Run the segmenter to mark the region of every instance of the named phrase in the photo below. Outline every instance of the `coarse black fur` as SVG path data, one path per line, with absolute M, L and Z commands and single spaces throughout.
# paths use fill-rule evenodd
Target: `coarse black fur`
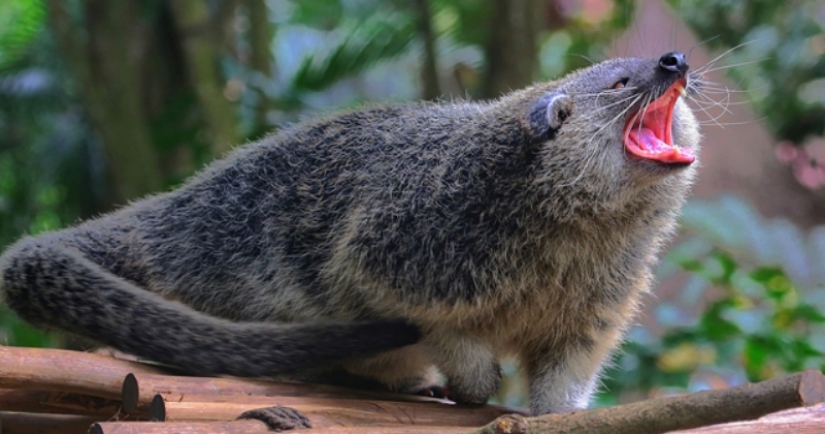
M 511 354 L 519 358 L 531 384 L 531 406 L 536 414 L 586 407 L 602 364 L 620 340 L 650 282 L 650 271 L 662 243 L 669 237 L 693 176 L 693 167 L 673 167 L 627 157 L 621 138 L 627 119 L 680 78 L 644 59 L 616 59 L 485 103 L 462 102 L 381 107 L 346 113 L 295 126 L 239 149 L 172 192 L 150 197 L 70 229 L 21 240 L 0 256 L 0 293 L 15 312 L 31 323 L 80 334 L 131 353 L 200 374 L 255 376 L 296 373 L 333 364 L 396 388 L 414 385 L 436 370 L 445 376 L 453 397 L 462 402 L 483 402 L 498 388 L 498 358 Z M 673 140 L 684 147 L 698 149 L 698 128 L 689 110 L 680 100 L 674 117 Z M 615 82 L 625 80 L 625 89 L 613 90 Z

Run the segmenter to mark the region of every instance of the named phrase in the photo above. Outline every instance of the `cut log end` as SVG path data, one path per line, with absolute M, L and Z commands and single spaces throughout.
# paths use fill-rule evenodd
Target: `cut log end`
M 122 403 L 124 412 L 128 414 L 136 412 L 138 408 L 139 400 L 139 390 L 137 380 L 133 373 L 128 373 L 125 378 L 122 385 Z
M 150 404 L 149 409 L 149 415 L 150 421 L 157 421 L 161 422 L 166 420 L 167 415 L 165 402 L 161 394 L 156 394 L 153 398 Z
M 801 405 L 808 406 L 822 402 L 825 398 L 825 377 L 820 371 L 814 370 L 807 370 L 801 374 L 798 391 L 801 401 Z

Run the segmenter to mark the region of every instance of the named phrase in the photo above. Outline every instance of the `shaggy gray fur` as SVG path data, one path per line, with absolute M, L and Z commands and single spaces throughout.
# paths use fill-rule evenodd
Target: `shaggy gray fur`
M 326 366 L 377 380 L 392 388 L 416 386 L 436 372 L 444 376 L 453 399 L 474 403 L 484 402 L 498 389 L 500 357 L 516 356 L 529 380 L 534 413 L 566 411 L 587 406 L 600 369 L 630 323 L 642 295 L 648 291 L 656 255 L 673 230 L 694 173 L 694 167 L 666 165 L 627 157 L 622 141 L 623 127 L 630 116 L 680 77 L 649 59 L 614 59 L 486 103 L 464 102 L 389 106 L 345 113 L 298 125 L 238 149 L 174 191 L 144 199 L 118 211 L 59 232 L 24 238 L 0 256 L 0 291 L 9 307 L 28 322 L 86 336 L 105 344 L 195 373 L 258 376 L 293 373 L 299 378 L 312 377 L 312 369 Z M 699 129 L 688 107 L 679 100 L 674 116 L 674 142 L 698 151 Z M 613 90 L 614 83 L 628 78 L 626 88 Z

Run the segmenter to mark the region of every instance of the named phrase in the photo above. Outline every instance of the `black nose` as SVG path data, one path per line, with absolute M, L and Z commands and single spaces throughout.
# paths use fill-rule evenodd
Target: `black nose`
M 683 76 L 688 71 L 689 67 L 682 52 L 671 52 L 662 56 L 659 60 L 659 67 L 665 71 L 678 73 Z

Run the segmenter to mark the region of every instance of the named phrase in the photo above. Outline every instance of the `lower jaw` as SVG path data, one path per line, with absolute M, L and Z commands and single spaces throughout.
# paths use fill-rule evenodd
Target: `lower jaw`
M 633 154 L 629 151 L 625 150 L 625 155 L 631 165 L 655 177 L 672 174 L 688 168 L 694 163 L 692 162 L 666 162 L 644 158 Z

